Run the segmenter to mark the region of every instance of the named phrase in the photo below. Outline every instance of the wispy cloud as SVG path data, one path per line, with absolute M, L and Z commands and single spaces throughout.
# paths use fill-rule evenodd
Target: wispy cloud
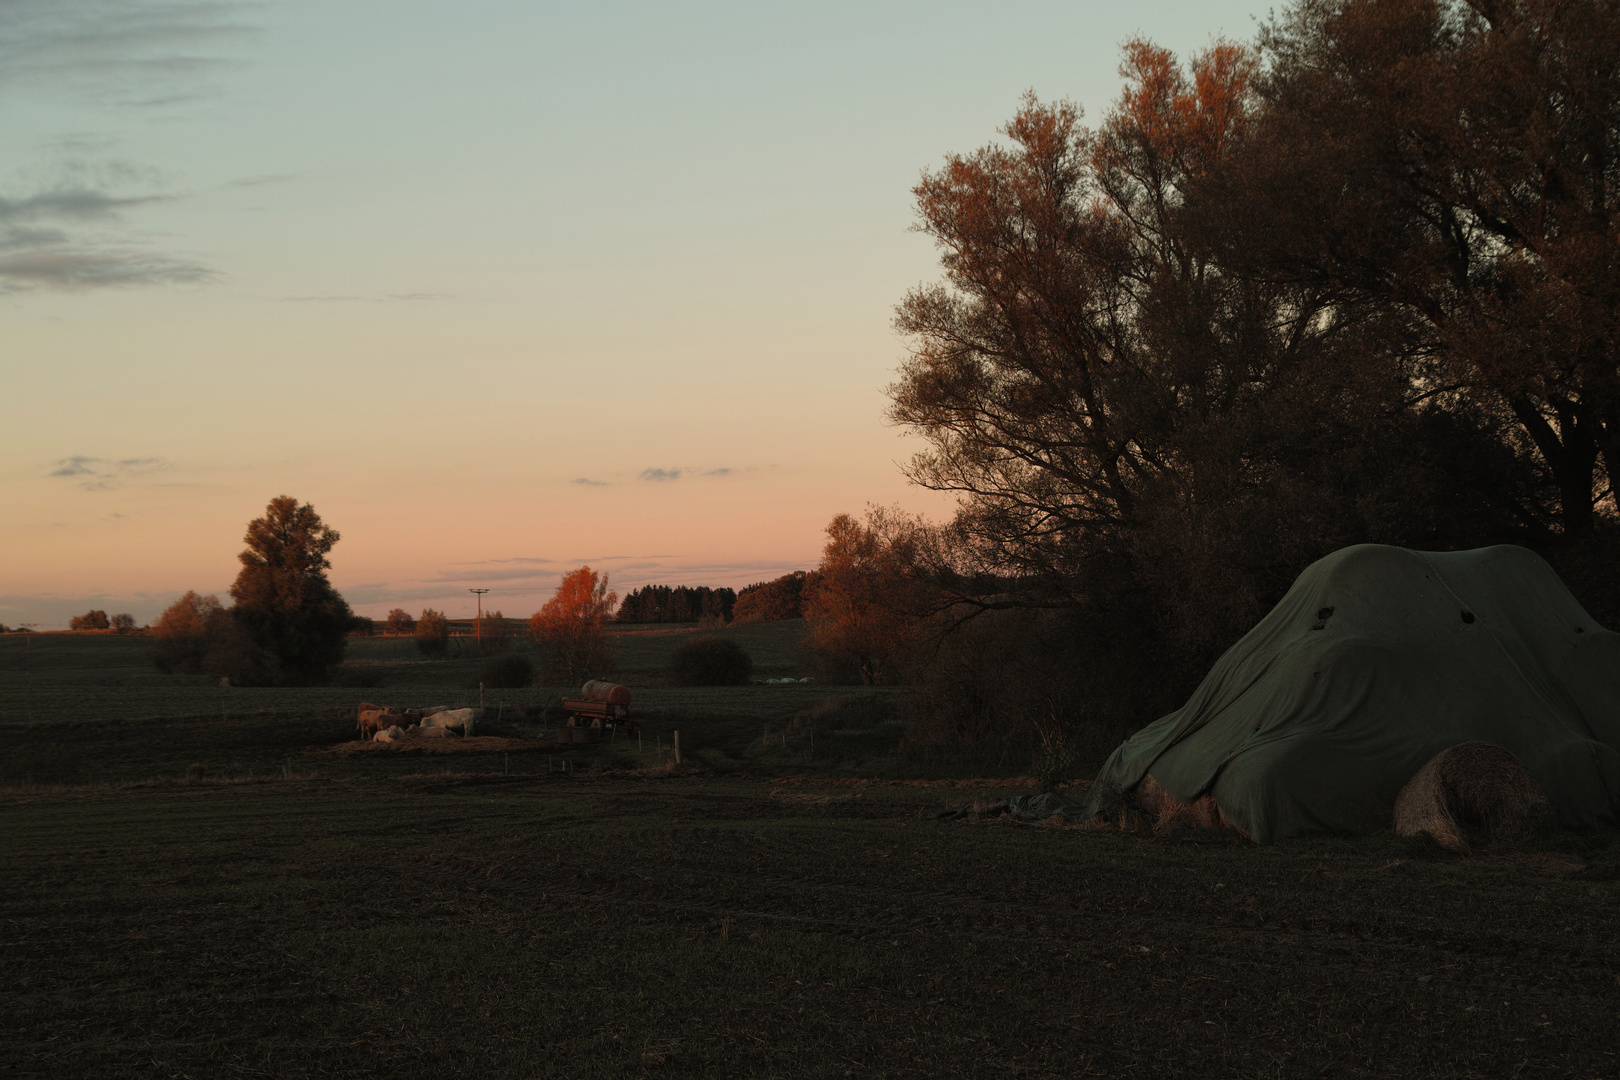
M 31 221 L 47 218 L 81 221 L 104 221 L 117 220 L 121 211 L 130 207 L 167 200 L 168 196 L 152 195 L 122 197 L 79 186 L 44 191 L 19 199 L 0 198 L 0 223 L 15 221 Z
M 443 293 L 418 292 L 414 293 L 392 293 L 372 295 L 344 294 L 324 294 L 285 296 L 280 298 L 283 302 L 310 303 L 340 303 L 344 302 L 357 303 L 417 302 L 450 299 L 452 294 Z
M 703 474 L 707 476 L 720 477 L 732 475 L 733 471 L 730 467 L 721 467 L 708 470 Z
M 157 457 L 131 458 L 111 460 L 81 455 L 75 455 L 57 461 L 47 475 L 53 478 L 77 480 L 78 486 L 87 491 L 102 491 L 116 489 L 131 479 L 166 469 L 169 463 Z
M 289 182 L 300 178 L 298 173 L 275 173 L 273 174 L 262 174 L 244 177 L 226 182 L 221 186 L 233 188 L 249 188 L 273 185 Z
M 32 100 L 53 96 L 95 106 L 160 111 L 191 101 L 218 102 L 223 92 L 217 80 L 224 71 L 243 62 L 247 42 L 259 32 L 246 21 L 253 4 L 231 0 L 0 0 L 0 94 Z M 25 188 L 0 193 L 0 294 L 36 290 L 82 290 L 200 283 L 219 276 L 212 269 L 183 255 L 152 251 L 144 238 L 116 231 L 126 216 L 153 205 L 179 199 L 152 169 L 111 158 L 118 138 L 92 132 L 65 136 L 55 141 L 44 165 L 25 166 L 18 175 Z M 85 226 L 100 226 L 98 234 L 83 233 Z M 115 130 L 129 119 L 122 113 Z
M 8 291 L 30 288 L 77 290 L 129 286 L 202 283 L 220 276 L 216 271 L 197 263 L 141 251 L 69 247 L 48 241 L 34 245 L 36 249 L 0 256 L 0 289 Z
M 559 575 L 555 569 L 527 568 L 487 569 L 450 570 L 442 572 L 430 581 L 437 583 L 469 583 L 473 585 L 488 582 L 519 582 L 538 579 L 553 580 Z
M 157 109 L 210 96 L 216 91 L 213 78 L 239 62 L 243 45 L 258 33 L 244 18 L 249 5 L 221 0 L 73 0 L 7 0 L 0 4 L 0 82 L 28 82 L 77 99 L 135 108 Z
M 572 480 L 571 483 L 584 486 L 601 487 L 610 486 L 607 482 L 599 480 L 583 477 L 579 477 Z
M 57 178 L 25 196 L 0 196 L 0 293 L 32 289 L 81 290 L 102 288 L 200 283 L 218 276 L 215 270 L 176 255 L 153 252 L 137 241 L 102 235 L 77 236 L 58 225 L 119 224 L 125 211 L 175 199 L 174 195 L 146 192 L 125 195 L 116 189 L 132 183 L 150 186 L 154 178 L 148 170 L 116 160 L 93 163 L 74 160 L 57 165 Z
M 653 482 L 665 482 L 678 480 L 684 471 L 679 468 L 672 469 L 654 468 L 647 468 L 640 475 L 642 480 Z

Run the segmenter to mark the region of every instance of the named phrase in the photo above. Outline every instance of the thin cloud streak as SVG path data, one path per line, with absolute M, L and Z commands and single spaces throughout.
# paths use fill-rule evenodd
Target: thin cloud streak
M 129 207 L 165 201 L 173 197 L 155 195 L 120 197 L 101 191 L 80 187 L 45 191 L 20 199 L 0 198 L 0 222 L 14 221 L 31 221 L 48 218 L 82 221 L 101 221 L 118 220 L 120 211 Z
M 112 461 L 85 455 L 74 455 L 54 462 L 55 467 L 47 473 L 47 477 L 70 479 L 84 477 L 78 486 L 85 491 L 107 491 L 121 487 L 130 479 L 167 469 L 168 462 L 158 457 L 126 458 Z
M 112 0 L 10 0 L 0 4 L 0 82 L 40 82 L 72 96 L 102 103 L 151 109 L 199 99 L 209 94 L 208 76 L 240 63 L 228 47 L 256 36 L 258 31 L 240 18 L 247 5 L 205 0 L 155 0 L 134 4 Z
M 33 287 L 75 291 L 101 288 L 204 283 L 221 277 L 217 271 L 202 265 L 164 256 L 131 251 L 70 249 L 31 251 L 0 257 L 0 291 L 13 292 Z

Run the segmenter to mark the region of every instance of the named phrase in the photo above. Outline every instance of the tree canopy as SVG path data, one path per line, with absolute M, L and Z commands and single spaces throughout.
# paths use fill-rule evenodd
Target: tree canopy
M 1149 626 L 1199 670 L 1275 602 L 1302 567 L 1336 548 L 1365 540 L 1442 549 L 1508 540 L 1536 544 L 1613 528 L 1616 510 L 1608 473 L 1620 395 L 1613 345 L 1620 294 L 1613 199 L 1620 188 L 1620 6 L 1604 3 L 1300 0 L 1268 25 L 1254 48 L 1221 41 L 1183 62 L 1145 40 L 1124 47 L 1124 91 L 1093 130 L 1075 105 L 1027 97 L 997 143 L 947 160 L 916 187 L 918 227 L 939 245 L 943 280 L 907 295 L 895 320 L 912 347 L 891 390 L 891 418 L 926 437 L 908 472 L 917 484 L 958 494 L 956 518 L 924 552 L 965 604 L 1065 605 Z
M 324 680 L 328 667 L 341 662 L 353 616 L 348 605 L 327 580 L 328 554 L 341 536 L 325 524 L 310 504 L 301 504 L 285 494 L 271 500 L 264 516 L 251 522 L 243 541 L 248 545 L 239 555 L 242 568 L 230 591 L 235 603 L 233 614 L 257 646 L 276 658 L 282 679 L 300 684 Z
M 617 601 L 617 595 L 608 590 L 608 576 L 583 566 L 563 576 L 553 597 L 527 621 L 527 629 L 556 674 L 572 683 L 605 673 L 612 668 L 613 658 L 605 630 L 605 624 Z

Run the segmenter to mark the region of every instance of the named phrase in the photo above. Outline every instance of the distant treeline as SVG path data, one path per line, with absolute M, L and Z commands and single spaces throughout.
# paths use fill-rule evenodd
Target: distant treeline
M 739 591 L 726 588 L 650 585 L 631 591 L 621 603 L 616 618 L 621 623 L 675 623 L 698 622 L 712 624 L 780 621 L 804 618 L 804 593 L 818 578 L 818 572 L 799 570 L 770 581 L 754 583 Z
M 755 583 L 746 587 L 737 595 L 732 617 L 735 622 L 761 622 L 791 620 L 804 617 L 804 597 L 807 589 L 813 587 L 820 576 L 817 571 L 802 571 L 793 572 L 768 582 Z
M 616 618 L 621 623 L 675 623 L 700 622 L 717 624 L 731 621 L 738 594 L 730 588 L 648 585 L 630 592 L 621 603 Z

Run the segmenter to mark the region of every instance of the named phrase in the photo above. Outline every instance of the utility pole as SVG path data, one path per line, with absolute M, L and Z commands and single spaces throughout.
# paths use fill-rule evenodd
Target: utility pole
M 482 656 L 482 635 L 481 596 L 491 590 L 487 588 L 469 588 L 469 591 L 477 596 L 478 613 L 475 623 L 475 632 L 477 647 Z

